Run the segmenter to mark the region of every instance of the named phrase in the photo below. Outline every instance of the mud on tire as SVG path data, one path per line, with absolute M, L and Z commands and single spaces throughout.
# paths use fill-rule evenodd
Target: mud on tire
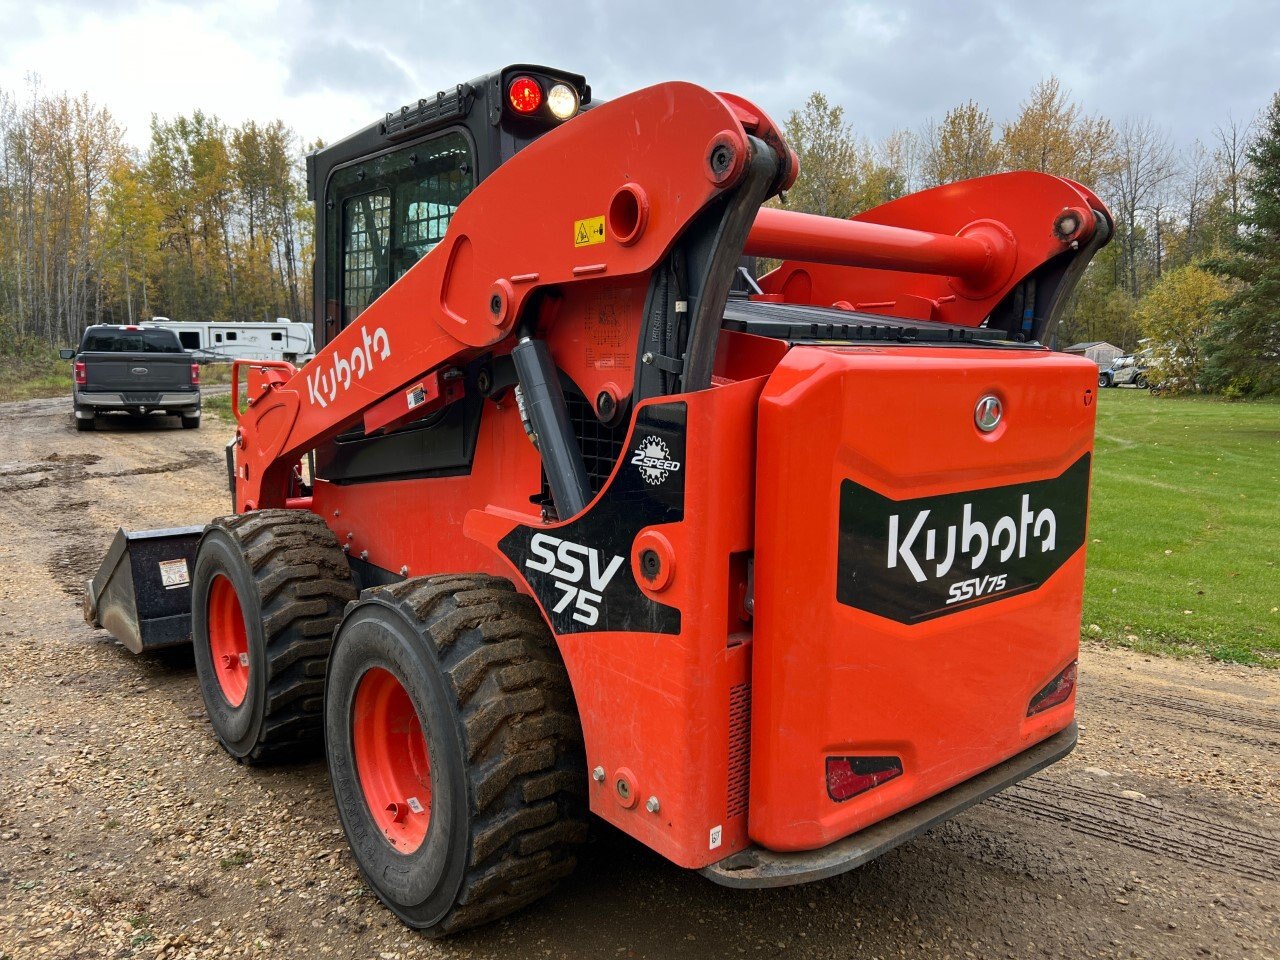
M 331 531 L 318 516 L 302 510 L 261 510 L 215 520 L 206 528 L 198 548 L 192 584 L 192 628 L 198 678 L 209 719 L 223 747 L 237 759 L 254 765 L 317 753 L 323 730 L 323 689 L 332 636 L 346 604 L 356 596 L 348 564 Z M 237 662 L 227 643 L 243 650 Z M 233 616 L 237 602 L 242 619 Z
M 481 575 L 423 577 L 365 592 L 359 602 L 350 606 L 335 639 L 326 693 L 326 742 L 331 780 L 344 829 L 366 881 L 405 923 L 436 937 L 488 922 L 536 901 L 575 868 L 575 849 L 586 839 L 585 765 L 580 728 L 568 678 L 553 638 L 535 603 L 503 578 Z M 361 778 L 370 775 L 367 758 L 355 750 L 373 750 L 357 715 L 358 691 L 366 677 L 383 678 L 389 670 L 409 697 L 420 723 L 430 764 L 427 821 L 414 846 L 398 842 L 384 815 L 381 826 L 369 808 L 387 800 Z M 420 803 L 408 804 L 421 817 Z

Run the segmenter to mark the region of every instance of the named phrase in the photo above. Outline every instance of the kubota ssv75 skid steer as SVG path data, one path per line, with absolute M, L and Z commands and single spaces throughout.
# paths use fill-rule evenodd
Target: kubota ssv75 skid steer
M 852 868 L 1065 755 L 1075 743 L 1074 694 L 1096 381 L 1093 363 L 1045 349 L 1063 304 L 1112 222 L 1091 190 L 1055 176 L 1011 172 L 907 195 L 845 222 L 766 205 L 798 176 L 795 156 L 767 115 L 740 97 L 671 82 L 598 104 L 581 76 L 520 64 L 419 102 L 308 158 L 316 215 L 316 359 L 300 371 L 283 362 L 240 362 L 232 391 L 238 426 L 228 452 L 234 512 L 202 529 L 121 542 L 86 596 L 87 615 L 139 649 L 182 638 L 186 603 L 206 712 L 225 750 L 246 763 L 290 757 L 323 740 L 341 823 L 370 886 L 407 924 L 439 934 L 486 921 L 533 901 L 571 870 L 591 812 L 679 864 L 729 886 L 772 886 L 817 879 Z M 743 265 L 753 256 L 784 261 L 758 280 Z

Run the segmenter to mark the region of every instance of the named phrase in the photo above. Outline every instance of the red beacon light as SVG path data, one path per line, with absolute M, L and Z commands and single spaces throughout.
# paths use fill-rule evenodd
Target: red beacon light
M 541 87 L 533 78 L 526 76 L 519 76 L 512 81 L 508 89 L 508 100 L 514 110 L 518 113 L 528 115 L 533 113 L 541 107 L 543 100 L 543 93 Z

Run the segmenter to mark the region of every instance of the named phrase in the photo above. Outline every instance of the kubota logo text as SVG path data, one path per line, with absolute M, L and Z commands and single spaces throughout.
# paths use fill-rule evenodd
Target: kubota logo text
M 571 618 L 588 626 L 596 624 L 599 618 L 599 608 L 604 592 L 624 562 L 624 557 L 614 555 L 605 563 L 600 550 L 538 532 L 530 540 L 529 551 L 534 555 L 525 560 L 525 567 L 548 574 L 555 579 L 554 586 L 563 594 L 554 606 L 554 613 L 563 613 L 572 603 L 575 608 Z M 591 588 L 586 590 L 584 579 Z
M 1057 477 L 899 500 L 850 479 L 841 480 L 836 592 L 838 602 L 908 625 L 1038 590 L 1074 556 L 1084 544 L 1090 458 L 1086 453 Z
M 380 327 L 370 333 L 367 328 L 362 329 L 362 341 L 351 350 L 348 358 L 336 353 L 325 368 L 319 360 L 313 363 L 314 370 L 308 369 L 306 380 L 309 399 L 323 409 L 337 397 L 339 390 L 346 391 L 354 380 L 358 381 L 372 370 L 375 359 L 386 360 L 391 354 L 388 333 Z
M 980 568 L 990 552 L 998 552 L 998 560 L 1003 564 L 1015 556 L 1025 559 L 1029 548 L 1038 548 L 1040 553 L 1048 553 L 1056 549 L 1057 519 L 1052 509 L 1032 510 L 1029 494 L 1021 496 L 1021 509 L 1018 517 L 1003 515 L 990 525 L 973 516 L 973 505 L 965 502 L 960 523 L 948 525 L 943 531 L 926 525 L 932 511 L 928 509 L 920 510 L 908 528 L 896 512 L 889 517 L 887 567 L 894 570 L 901 561 L 918 584 L 928 579 L 946 577 L 959 557 L 969 557 L 971 571 Z M 991 584 L 982 583 L 976 594 L 990 592 Z M 922 559 L 932 568 L 928 572 L 922 564 Z

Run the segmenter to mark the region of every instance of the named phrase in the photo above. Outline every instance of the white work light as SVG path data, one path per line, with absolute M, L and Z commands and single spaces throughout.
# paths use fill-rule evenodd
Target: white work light
M 578 96 L 571 86 L 563 83 L 556 83 L 551 88 L 547 96 L 547 105 L 555 117 L 562 120 L 570 118 L 577 112 L 579 105 Z

